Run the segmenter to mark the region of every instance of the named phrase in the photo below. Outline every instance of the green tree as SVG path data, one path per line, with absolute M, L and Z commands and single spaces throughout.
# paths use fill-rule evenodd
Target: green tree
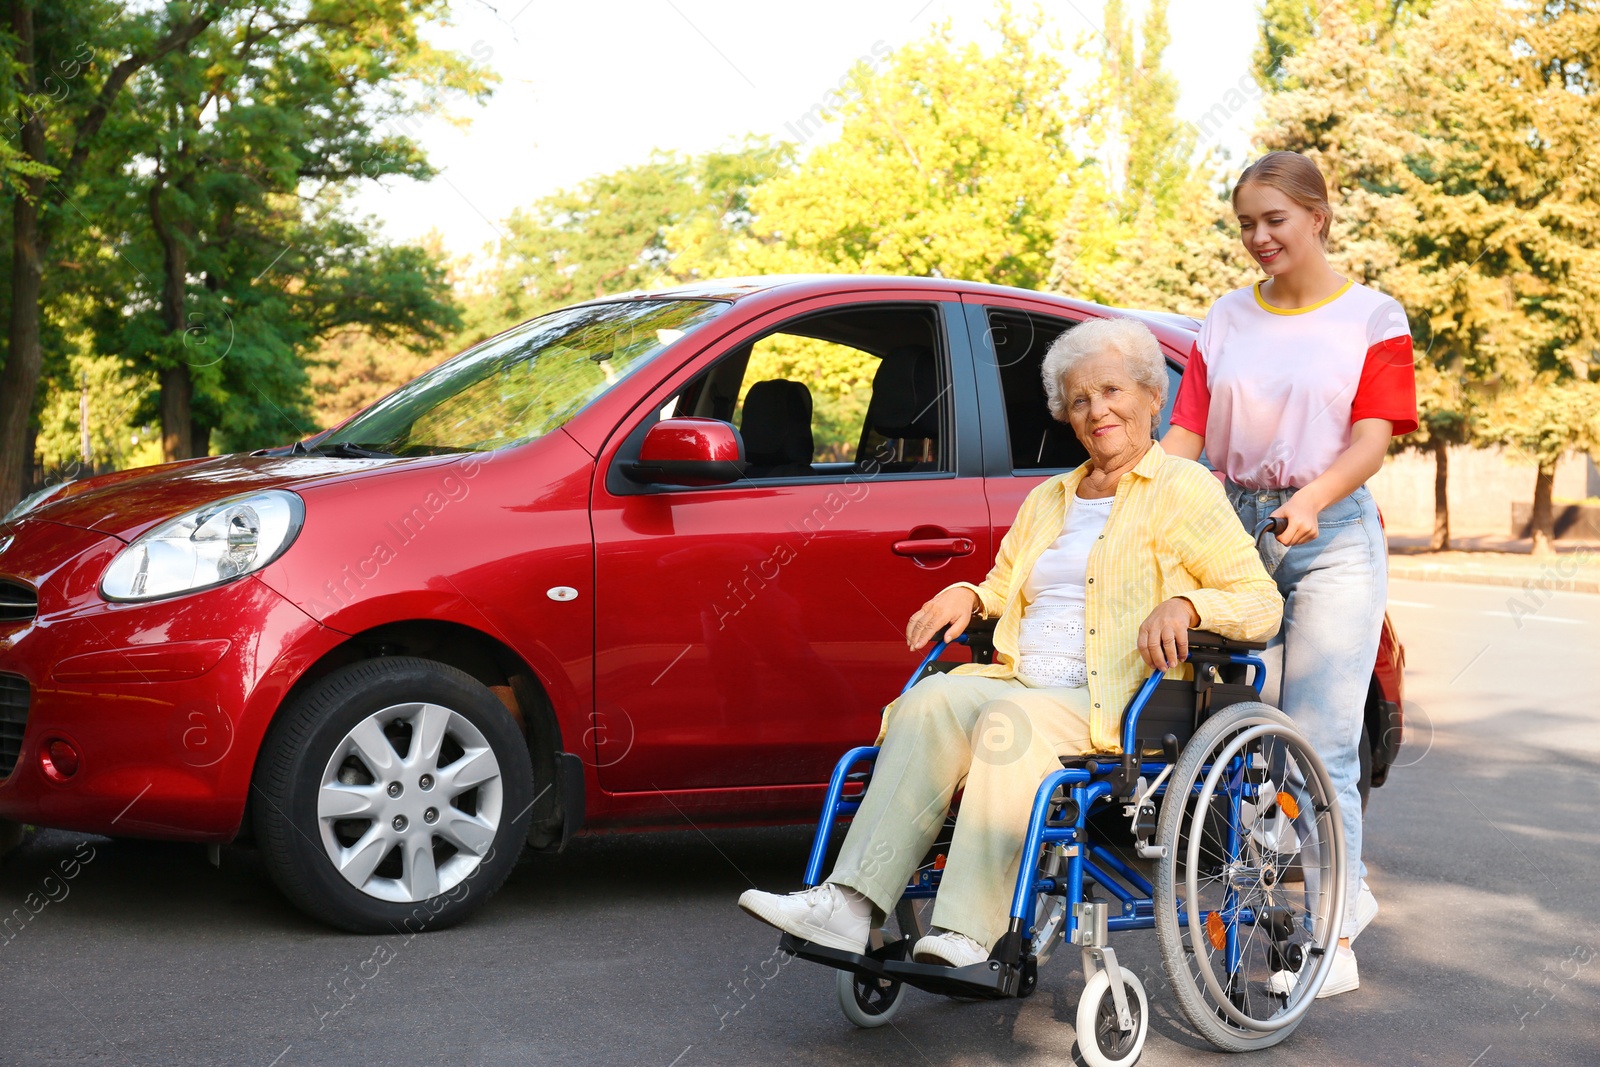
M 754 137 L 735 148 L 692 157 L 657 151 L 647 162 L 585 180 L 576 187 L 542 198 L 528 209 L 516 211 L 503 225 L 506 235 L 498 247 L 481 316 L 489 333 L 536 314 L 576 301 L 650 286 L 693 276 L 691 267 L 678 268 L 668 235 L 676 232 L 680 241 L 693 242 L 711 262 L 721 262 L 731 237 L 749 224 L 749 192 L 788 164 L 789 148 Z
M 347 190 L 361 180 L 395 176 L 425 180 L 432 172 L 398 120 L 440 105 L 446 93 L 478 97 L 489 89 L 484 72 L 461 56 L 437 51 L 420 37 L 423 21 L 444 14 L 440 0 L 344 0 L 306 5 L 288 0 L 267 0 L 227 13 L 134 89 L 139 108 L 122 130 L 131 150 L 122 197 L 107 202 L 131 234 L 126 256 L 138 275 L 127 289 L 109 288 L 100 322 L 103 347 L 124 353 L 136 373 L 152 375 L 158 384 L 157 416 L 167 459 L 207 454 L 215 430 L 227 449 L 252 447 L 309 433 L 305 355 L 327 333 L 356 325 L 382 337 L 435 345 L 457 322 L 440 266 L 421 248 L 392 246 L 372 239 L 369 225 L 348 217 L 341 205 Z
M 1040 13 L 1020 17 L 1003 4 L 994 26 L 999 44 L 988 52 L 975 43 L 957 44 L 948 25 L 900 49 L 879 69 L 858 63 L 837 110 L 838 139 L 814 148 L 796 168 L 757 186 L 750 196 L 750 233 L 709 251 L 690 240 L 680 246 L 675 268 L 697 273 L 888 273 L 974 279 L 1038 289 L 1049 275 L 1051 249 L 1062 224 L 1079 162 L 1069 142 L 1078 117 L 1057 42 Z
M 1587 383 L 1594 368 L 1600 216 L 1596 177 L 1585 163 L 1586 140 L 1598 120 L 1590 54 L 1596 37 L 1593 2 L 1522 12 L 1504 5 L 1440 0 L 1395 19 L 1331 8 L 1280 67 L 1283 87 L 1266 99 L 1261 147 L 1303 150 L 1317 160 L 1339 198 L 1329 255 L 1336 269 L 1391 292 L 1408 309 L 1417 343 L 1422 428 L 1407 443 L 1433 451 L 1437 463 L 1434 547 L 1450 544 L 1446 494 L 1449 444 L 1470 440 L 1522 448 L 1538 468 L 1535 510 L 1546 517 L 1555 461 L 1550 436 L 1563 426 L 1571 430 L 1569 449 L 1582 442 L 1584 421 L 1563 406 L 1541 421 L 1528 413 L 1559 396 L 1552 382 Z M 1535 544 L 1548 544 L 1547 527 Z
M 44 310 L 51 291 L 49 275 L 59 264 L 58 249 L 93 224 L 79 203 L 88 191 L 115 180 L 118 161 L 102 149 L 107 121 L 126 110 L 129 80 L 159 65 L 206 29 L 222 10 L 223 3 L 172 2 L 157 10 L 131 11 L 107 0 L 39 5 L 33 0 L 9 0 L 5 38 L 5 115 L 17 146 L 4 155 L 5 180 L 0 186 L 9 214 L 10 273 L 6 305 L 8 320 L 4 367 L 0 371 L 0 512 L 18 500 L 31 456 L 30 430 L 44 359 L 43 340 L 50 330 Z
M 1161 308 L 1200 317 L 1220 293 L 1245 284 L 1255 271 L 1239 248 L 1231 213 L 1210 152 L 1195 162 L 1196 128 L 1177 118 L 1177 82 L 1161 63 L 1169 38 L 1165 1 L 1150 3 L 1139 35 L 1120 0 L 1108 0 L 1104 11 L 1105 39 L 1085 134 L 1096 151 L 1074 185 L 1075 193 L 1054 249 L 1049 285 L 1052 290 L 1112 305 Z

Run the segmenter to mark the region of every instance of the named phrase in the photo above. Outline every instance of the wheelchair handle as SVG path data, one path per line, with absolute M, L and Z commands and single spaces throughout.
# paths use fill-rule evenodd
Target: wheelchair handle
M 1287 519 L 1283 517 L 1269 517 L 1257 523 L 1252 537 L 1258 546 L 1263 535 L 1269 532 L 1275 534 L 1283 532 L 1287 527 Z

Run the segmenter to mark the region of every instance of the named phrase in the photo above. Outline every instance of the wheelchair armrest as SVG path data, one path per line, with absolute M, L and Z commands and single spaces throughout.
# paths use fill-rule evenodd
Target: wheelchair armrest
M 1190 647 L 1229 653 L 1261 651 L 1267 647 L 1267 641 L 1255 642 L 1231 639 L 1209 631 L 1189 629 L 1188 640 Z

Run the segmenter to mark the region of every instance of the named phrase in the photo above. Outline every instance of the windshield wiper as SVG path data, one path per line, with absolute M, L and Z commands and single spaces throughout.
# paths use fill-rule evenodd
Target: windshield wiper
M 306 447 L 305 453 L 332 456 L 342 458 L 396 458 L 395 454 L 388 452 L 369 448 L 349 442 L 342 441 L 329 444 Z

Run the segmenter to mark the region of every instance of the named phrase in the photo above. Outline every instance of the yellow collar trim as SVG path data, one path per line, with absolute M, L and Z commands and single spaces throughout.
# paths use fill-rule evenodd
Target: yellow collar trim
M 1345 282 L 1337 291 L 1320 301 L 1303 307 L 1290 309 L 1280 308 L 1267 303 L 1262 296 L 1260 291 L 1261 281 L 1253 284 L 1253 290 L 1257 304 L 1263 309 L 1271 313 L 1281 315 L 1299 315 L 1315 310 L 1330 303 L 1346 292 L 1353 285 L 1353 280 L 1347 278 Z

